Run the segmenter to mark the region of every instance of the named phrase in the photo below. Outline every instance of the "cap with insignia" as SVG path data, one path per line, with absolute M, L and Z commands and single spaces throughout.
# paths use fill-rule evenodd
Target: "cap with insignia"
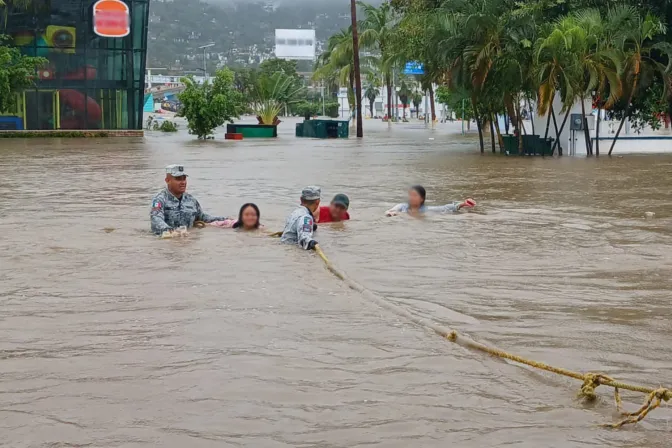
M 301 197 L 302 199 L 310 201 L 317 200 L 321 199 L 321 191 L 320 187 L 314 186 L 308 186 L 302 190 Z
M 187 176 L 187 174 L 185 170 L 183 165 L 177 164 L 174 164 L 166 166 L 166 174 L 170 175 L 174 177 Z

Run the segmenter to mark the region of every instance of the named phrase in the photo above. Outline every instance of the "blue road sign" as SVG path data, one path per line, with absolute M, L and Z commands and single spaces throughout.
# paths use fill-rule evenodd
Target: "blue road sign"
M 424 74 L 424 66 L 421 62 L 412 61 L 406 63 L 403 73 L 407 75 L 420 75 Z

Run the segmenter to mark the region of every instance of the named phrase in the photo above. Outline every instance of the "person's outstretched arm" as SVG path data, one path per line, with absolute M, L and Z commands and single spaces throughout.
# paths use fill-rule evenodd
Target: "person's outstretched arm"
M 428 212 L 444 213 L 451 212 L 457 212 L 461 209 L 465 207 L 474 207 L 476 204 L 474 200 L 469 198 L 462 202 L 455 202 L 448 204 L 440 206 L 427 206 L 426 208 Z
M 385 212 L 385 215 L 389 217 L 391 216 L 395 216 L 401 213 L 405 204 L 401 203 L 403 204 L 398 204 Z
M 204 212 L 199 202 L 195 201 L 196 203 L 197 213 L 195 221 L 201 221 L 205 223 L 210 223 L 216 221 L 223 221 L 229 219 L 226 217 L 216 216 L 212 216 Z

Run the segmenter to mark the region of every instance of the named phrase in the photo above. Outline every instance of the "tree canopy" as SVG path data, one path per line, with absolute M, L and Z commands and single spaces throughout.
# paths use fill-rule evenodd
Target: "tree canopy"
M 212 83 L 206 81 L 202 84 L 197 84 L 192 77 L 181 78 L 186 87 L 184 91 L 179 95 L 179 100 L 183 104 L 178 115 L 187 119 L 189 132 L 201 139 L 207 139 L 216 128 L 239 117 L 244 110 L 244 103 L 242 95 L 234 86 L 234 75 L 229 69 L 218 70 Z
M 0 35 L 0 112 L 12 111 L 16 106 L 16 94 L 34 85 L 34 80 L 36 76 L 36 72 L 39 67 L 48 62 L 43 58 L 30 57 L 22 54 L 18 48 L 6 45 L 7 37 Z

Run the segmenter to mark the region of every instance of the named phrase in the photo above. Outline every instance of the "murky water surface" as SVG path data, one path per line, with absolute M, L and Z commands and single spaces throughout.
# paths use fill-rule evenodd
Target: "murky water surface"
M 326 197 L 342 191 L 351 196 L 353 221 L 341 226 L 319 228 L 318 240 L 334 262 L 358 282 L 425 317 L 511 351 L 571 369 L 603 372 L 634 383 L 671 385 L 672 200 L 672 156 L 642 156 L 594 160 L 484 157 L 476 153 L 474 139 L 406 124 L 388 131 L 385 125 L 370 122 L 366 140 L 324 141 L 293 139 L 293 123 L 285 123 L 278 141 L 196 142 L 187 135 L 151 135 L 141 139 L 0 141 L 0 252 L 0 445 L 14 447 L 360 447 L 669 447 L 672 428 L 670 408 L 656 411 L 638 426 L 615 432 L 596 427 L 615 418 L 608 388 L 601 390 L 603 401 L 591 407 L 574 401 L 577 382 L 510 365 L 458 347 L 372 304 L 331 275 L 316 256 L 267 238 L 211 228 L 192 232 L 187 239 L 159 241 L 149 233 L 148 215 L 151 196 L 163 186 L 163 166 L 183 162 L 191 173 L 189 189 L 210 213 L 235 215 L 242 202 L 256 201 L 268 228 L 279 230 L 305 184 L 320 184 Z M 472 196 L 480 203 L 478 211 L 419 220 L 381 217 L 385 209 L 403 200 L 411 183 L 425 184 L 432 205 Z M 638 407 L 642 396 L 626 393 L 628 407 Z M 645 211 L 655 211 L 655 220 L 644 220 Z

